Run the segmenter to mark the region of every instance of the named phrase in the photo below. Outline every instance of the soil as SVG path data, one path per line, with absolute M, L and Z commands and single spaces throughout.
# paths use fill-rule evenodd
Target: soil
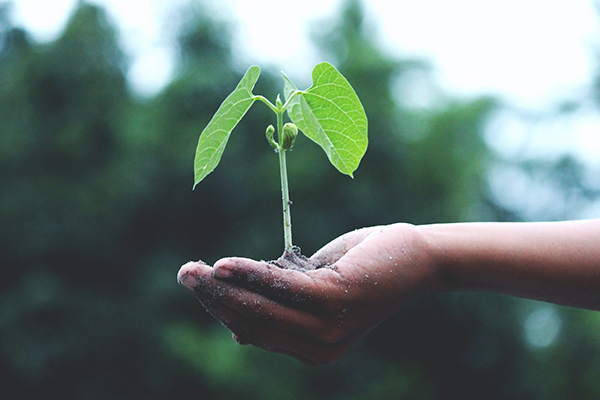
M 269 261 L 268 263 L 284 269 L 289 269 L 301 271 L 306 271 L 318 269 L 327 266 L 319 264 L 315 261 L 308 258 L 301 253 L 301 249 L 297 246 L 293 246 L 291 252 L 286 251 L 281 257 L 276 260 Z

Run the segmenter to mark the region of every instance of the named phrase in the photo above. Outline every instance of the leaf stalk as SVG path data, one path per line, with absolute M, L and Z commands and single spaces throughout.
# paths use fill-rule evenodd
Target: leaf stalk
M 278 113 L 278 108 L 274 105 L 267 99 L 264 96 L 260 95 L 254 95 L 253 98 L 254 101 L 258 100 L 262 102 L 268 106 L 273 112 Z

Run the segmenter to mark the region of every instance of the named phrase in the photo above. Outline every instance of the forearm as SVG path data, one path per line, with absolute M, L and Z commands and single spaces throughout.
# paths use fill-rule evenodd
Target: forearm
M 476 223 L 425 225 L 418 227 L 424 237 L 437 266 L 439 287 L 443 290 L 454 291 L 480 291 L 506 294 L 583 308 L 600 310 L 600 220 L 538 223 Z

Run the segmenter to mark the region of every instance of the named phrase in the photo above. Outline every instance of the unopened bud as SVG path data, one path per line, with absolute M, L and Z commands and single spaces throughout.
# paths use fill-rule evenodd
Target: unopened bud
M 280 142 L 280 146 L 282 150 L 287 150 L 291 148 L 295 141 L 298 135 L 298 130 L 296 126 L 292 123 L 286 123 L 283 128 L 283 132 L 282 133 Z
M 280 149 L 279 148 L 278 144 L 275 142 L 274 138 L 274 134 L 275 130 L 273 126 L 274 125 L 269 125 L 266 130 L 266 137 L 270 145 L 276 150 Z

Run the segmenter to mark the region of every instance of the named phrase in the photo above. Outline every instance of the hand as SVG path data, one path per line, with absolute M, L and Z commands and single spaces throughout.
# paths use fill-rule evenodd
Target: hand
M 425 242 L 413 225 L 396 224 L 387 226 L 366 228 L 348 233 L 336 239 L 310 257 L 325 267 L 305 272 L 280 268 L 270 264 L 242 258 L 227 258 L 219 260 L 213 268 L 200 262 L 189 262 L 179 270 L 178 281 L 191 290 L 211 314 L 223 322 L 234 333 L 234 337 L 240 344 L 251 344 L 264 349 L 290 355 L 309 365 L 328 364 L 337 360 L 363 336 L 412 297 L 435 289 L 435 270 Z

